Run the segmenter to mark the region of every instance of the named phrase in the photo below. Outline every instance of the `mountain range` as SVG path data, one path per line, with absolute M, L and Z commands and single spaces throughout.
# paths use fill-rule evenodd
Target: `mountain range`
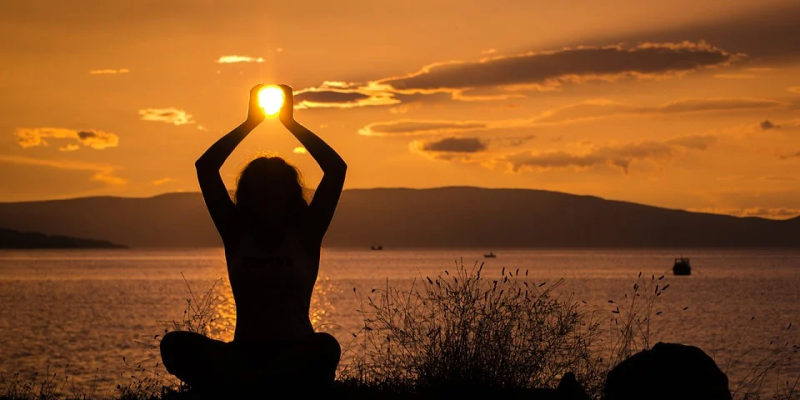
M 118 245 L 102 240 L 91 240 L 59 235 L 48 235 L 36 232 L 23 232 L 0 228 L 0 249 L 61 249 L 84 248 L 124 248 L 125 246 Z
M 429 189 L 350 189 L 343 192 L 337 211 L 323 244 L 332 247 L 367 247 L 378 242 L 386 248 L 426 248 L 439 247 L 492 249 L 507 248 L 800 248 L 800 217 L 788 220 L 772 220 L 753 217 L 745 218 L 662 208 L 595 197 L 529 189 L 490 189 L 470 187 L 446 187 Z M 199 193 L 169 193 L 147 198 L 99 197 L 8 203 L 0 203 L 0 228 L 103 240 L 134 247 L 208 247 L 222 245 Z

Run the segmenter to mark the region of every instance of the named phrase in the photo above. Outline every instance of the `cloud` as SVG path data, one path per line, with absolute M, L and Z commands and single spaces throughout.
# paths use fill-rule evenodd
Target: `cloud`
M 194 124 L 193 116 L 185 112 L 184 110 L 171 107 L 162 109 L 154 108 L 139 110 L 140 119 L 147 121 L 158 121 L 177 125 Z
M 492 48 L 488 48 L 490 49 L 483 50 L 482 49 L 481 54 L 488 55 L 488 54 L 492 54 L 496 53 L 496 49 Z
M 503 139 L 458 138 L 454 137 L 438 140 L 415 140 L 409 144 L 409 149 L 413 152 L 435 160 L 478 164 L 491 169 L 501 168 L 513 173 L 525 170 L 582 170 L 602 166 L 609 166 L 620 169 L 623 173 L 628 174 L 633 164 L 648 161 L 653 162 L 674 158 L 691 151 L 706 151 L 719 139 L 714 135 L 685 135 L 663 140 L 642 140 L 623 143 L 609 143 L 601 145 L 581 143 L 579 148 L 571 150 L 496 152 L 488 152 L 487 140 L 503 145 Z M 522 137 L 517 139 L 526 141 L 533 137 Z
M 748 79 L 752 79 L 756 78 L 756 75 L 752 74 L 730 73 L 726 74 L 717 74 L 713 76 L 714 78 L 721 79 L 728 79 L 735 80 Z
M 800 209 L 793 208 L 773 207 L 758 207 L 744 208 L 722 207 L 707 207 L 705 208 L 691 208 L 687 210 L 689 211 L 707 213 L 729 215 L 741 217 L 756 217 L 781 220 L 784 219 L 790 219 L 800 215 Z
M 71 151 L 75 151 L 80 149 L 80 147 L 81 146 L 74 144 L 71 143 L 67 145 L 59 148 L 59 151 L 67 152 Z
M 124 68 L 116 70 L 117 69 L 111 69 L 91 70 L 90 69 L 89 74 L 97 75 L 104 74 L 119 74 L 130 73 L 129 69 Z
M 414 110 L 420 109 L 422 105 L 418 102 L 414 103 L 402 104 L 398 106 L 389 108 L 389 112 L 393 114 L 404 114 Z
M 448 121 L 404 120 L 377 122 L 368 125 L 358 131 L 359 134 L 367 136 L 401 136 L 451 134 L 482 130 L 491 130 L 511 128 L 535 128 L 545 126 L 560 125 L 614 117 L 633 117 L 699 113 L 726 112 L 738 112 L 776 108 L 784 104 L 773 100 L 749 98 L 708 98 L 704 99 L 684 99 L 653 106 L 640 106 L 606 100 L 592 100 L 545 111 L 534 117 L 508 120 L 482 121 Z
M 439 134 L 451 132 L 463 132 L 473 130 L 489 128 L 492 122 L 447 121 L 428 121 L 398 120 L 400 121 L 381 122 L 370 124 L 359 130 L 359 134 L 366 136 L 403 136 Z
M 780 156 L 780 159 L 784 160 L 788 160 L 794 158 L 800 158 L 800 151 L 796 151 L 798 152 L 794 153 L 783 155 Z
M 776 125 L 770 121 L 769 120 L 765 120 L 759 124 L 762 130 L 767 130 L 780 128 L 780 126 Z
M 478 138 L 468 138 L 450 137 L 448 138 L 433 140 L 418 140 L 411 143 L 411 148 L 418 151 L 429 152 L 443 152 L 466 153 L 475 153 L 485 151 L 488 147 L 485 142 Z
M 164 178 L 151 181 L 152 184 L 158 186 L 168 183 L 176 182 L 175 180 L 169 177 L 166 177 Z
M 713 135 L 685 135 L 666 140 L 664 143 L 669 146 L 673 146 L 682 147 L 687 149 L 705 151 L 712 145 L 717 142 L 717 137 Z
M 260 57 L 255 57 L 235 55 L 231 55 L 227 56 L 221 56 L 217 61 L 217 63 L 260 63 L 264 62 L 264 59 Z
M 798 128 L 800 128 L 800 119 L 789 119 L 776 122 L 771 121 L 773 120 L 764 120 L 761 122 L 753 125 L 753 133 L 754 133 L 760 130 L 762 131 L 775 130 L 779 129 L 788 135 L 798 132 Z
M 513 147 L 517 147 L 522 145 L 530 141 L 535 139 L 537 137 L 534 135 L 524 135 L 526 136 L 508 137 L 503 137 L 493 138 L 492 141 L 493 143 L 497 143 L 503 146 Z
M 794 177 L 784 176 L 776 176 L 730 176 L 717 178 L 717 180 L 722 181 L 757 181 L 780 182 L 785 182 L 796 181 L 799 179 Z
M 611 81 L 624 77 L 651 78 L 663 78 L 705 68 L 725 66 L 740 57 L 701 41 L 697 42 L 665 43 L 646 43 L 630 48 L 619 46 L 594 47 L 586 46 L 546 52 L 530 52 L 517 55 L 486 58 L 476 62 L 454 61 L 431 64 L 414 73 L 405 76 L 380 80 L 376 83 L 393 91 L 407 93 L 458 92 L 468 89 L 490 87 L 511 87 L 538 88 L 559 85 L 566 82 L 585 82 L 597 80 Z
M 83 131 L 78 131 L 77 133 L 79 141 L 85 145 L 97 149 L 103 149 L 109 147 L 114 147 L 118 146 L 118 139 L 117 135 L 97 130 L 85 130 Z
M 592 100 L 546 111 L 532 121 L 540 124 L 547 123 L 563 123 L 621 116 L 651 116 L 676 114 L 745 111 L 767 109 L 780 107 L 785 104 L 774 100 L 751 98 L 688 98 L 652 106 L 640 106 L 606 100 Z
M 439 139 L 425 139 L 415 140 L 409 143 L 409 151 L 433 160 L 441 160 L 455 162 L 479 164 L 491 169 L 500 164 L 507 164 L 506 162 L 498 159 L 497 153 L 505 148 L 515 148 L 535 138 L 536 137 L 532 135 L 504 138 L 453 137 Z M 489 151 L 490 144 L 494 151 Z
M 67 160 L 60 160 L 40 159 L 18 156 L 0 155 L 0 163 L 15 164 L 15 165 L 47 167 L 62 170 L 90 171 L 94 173 L 89 180 L 101 182 L 111 185 L 117 186 L 127 184 L 127 180 L 123 178 L 113 175 L 119 167 L 102 164 L 98 164 Z
M 198 130 L 202 131 L 206 131 L 209 130 L 205 127 L 201 125 L 197 125 L 196 128 Z
M 299 109 L 320 108 L 351 108 L 369 106 L 381 106 L 398 104 L 402 101 L 397 99 L 394 94 L 381 89 L 377 89 L 368 85 L 366 86 L 358 86 L 350 83 L 334 81 L 326 81 L 320 87 L 303 89 L 294 93 L 295 108 Z
M 694 135 L 678 137 L 664 141 L 645 140 L 618 145 L 608 145 L 591 148 L 583 152 L 575 153 L 564 151 L 536 152 L 528 151 L 507 155 L 502 161 L 507 162 L 513 173 L 525 169 L 537 169 L 541 170 L 558 169 L 585 169 L 598 166 L 607 165 L 619 168 L 625 173 L 629 173 L 632 163 L 647 160 L 656 160 L 674 157 L 682 150 L 705 150 L 717 141 L 716 137 L 709 135 Z
M 566 83 L 583 83 L 593 81 L 613 81 L 627 77 L 642 79 L 663 79 L 682 75 L 696 70 L 726 66 L 745 56 L 740 54 L 732 54 L 704 42 L 685 42 L 676 43 L 644 43 L 628 49 L 620 45 L 598 47 L 580 46 L 555 51 L 529 52 L 515 55 L 489 56 L 477 61 L 456 61 L 438 62 L 422 67 L 419 71 L 405 76 L 382 78 L 364 83 L 327 81 L 320 86 L 304 89 L 295 93 L 302 108 L 336 107 L 343 108 L 404 103 L 412 96 L 443 95 L 452 100 L 465 101 L 481 101 L 500 100 L 525 96 L 512 91 L 535 90 L 554 90 Z
M 795 60 L 800 58 L 800 26 L 797 22 L 797 17 L 800 13 L 800 4 L 796 0 L 772 3 L 756 10 L 751 10 L 746 13 L 720 13 L 717 18 L 706 18 L 693 23 L 683 23 L 678 26 L 671 24 L 656 26 L 648 31 L 639 30 L 635 33 L 615 33 L 610 30 L 604 35 L 597 35 L 588 42 L 583 36 L 577 44 L 628 43 L 638 43 L 643 41 L 662 42 L 681 40 L 703 40 L 729 50 L 748 54 L 750 58 L 762 62 Z
M 685 99 L 664 104 L 664 105 L 651 108 L 645 107 L 635 110 L 638 113 L 648 114 L 649 113 L 661 113 L 666 114 L 679 113 L 702 112 L 744 111 L 749 110 L 772 108 L 784 105 L 776 100 L 752 98 L 708 98 L 706 99 Z
M 786 88 L 786 90 L 792 93 L 796 93 L 800 94 L 800 86 L 794 86 Z
M 331 90 L 327 91 L 323 91 L 306 91 L 295 95 L 295 101 L 299 103 L 307 102 L 310 103 L 356 103 L 361 100 L 365 100 L 370 98 L 370 95 L 358 92 L 338 91 Z
M 110 185 L 114 186 L 118 186 L 127 184 L 127 180 L 102 171 L 92 176 L 91 180 L 96 181 L 103 182 Z
M 94 129 L 86 130 L 77 130 L 62 128 L 54 128 L 46 127 L 44 128 L 20 128 L 15 131 L 15 135 L 20 146 L 26 148 L 49 145 L 47 139 L 69 139 L 74 140 L 83 145 L 98 150 L 119 146 L 119 137 L 115 134 Z M 62 151 L 73 151 L 78 149 L 77 144 L 73 143 L 59 149 Z
M 296 147 L 293 149 L 293 153 L 298 154 L 306 154 L 307 152 L 306 148 L 302 147 Z
M 782 208 L 756 207 L 758 208 L 749 208 L 740 210 L 739 215 L 749 217 L 751 216 L 768 218 L 775 219 L 789 219 L 800 215 L 800 209 Z
M 751 68 L 746 68 L 743 70 L 750 72 L 771 72 L 776 70 L 776 68 L 770 67 L 749 67 Z

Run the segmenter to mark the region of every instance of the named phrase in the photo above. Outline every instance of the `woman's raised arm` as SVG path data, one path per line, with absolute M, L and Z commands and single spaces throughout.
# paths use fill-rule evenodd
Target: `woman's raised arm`
M 251 89 L 250 94 L 247 120 L 213 144 L 195 163 L 199 184 L 209 213 L 223 241 L 227 245 L 231 237 L 233 218 L 235 207 L 221 178 L 219 170 L 230 155 L 242 140 L 257 126 L 264 120 L 265 116 L 263 109 L 258 105 L 258 93 L 264 85 L 259 84 Z
M 284 103 L 279 116 L 282 123 L 300 142 L 319 165 L 323 172 L 323 177 L 315 192 L 309 208 L 309 216 L 307 228 L 308 238 L 316 245 L 320 244 L 331 222 L 340 197 L 345 179 L 347 166 L 343 159 L 326 143 L 315 134 L 294 120 L 293 111 L 293 92 L 291 88 L 285 85 L 279 85 L 284 92 Z

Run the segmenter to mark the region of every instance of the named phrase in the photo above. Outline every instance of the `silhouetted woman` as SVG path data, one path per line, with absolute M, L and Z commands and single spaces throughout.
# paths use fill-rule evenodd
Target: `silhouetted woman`
M 341 350 L 338 341 L 327 333 L 315 333 L 309 318 L 310 301 L 318 273 L 321 243 L 336 209 L 345 178 L 346 164 L 335 151 L 317 136 L 294 120 L 292 90 L 287 86 L 280 86 L 284 93 L 284 104 L 279 115 L 280 121 L 303 145 L 325 173 L 309 205 L 305 200 L 298 171 L 279 157 L 259 157 L 250 162 L 239 176 L 233 202 L 220 176 L 219 169 L 240 142 L 265 119 L 265 113 L 258 103 L 258 93 L 264 85 L 258 85 L 251 90 L 247 120 L 211 146 L 196 162 L 199 184 L 210 215 L 223 241 L 229 278 L 236 306 L 237 315 L 234 339 L 230 343 L 214 340 L 199 334 L 181 331 L 167 333 L 161 341 L 161 355 L 166 369 L 193 388 L 216 388 L 257 384 L 269 388 L 277 385 L 302 383 L 308 387 L 333 381 Z

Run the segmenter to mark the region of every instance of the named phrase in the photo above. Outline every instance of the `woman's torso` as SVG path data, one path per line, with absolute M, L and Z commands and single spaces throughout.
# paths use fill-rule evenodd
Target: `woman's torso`
M 314 333 L 309 317 L 310 302 L 317 276 L 319 263 L 319 252 L 308 252 L 301 242 L 296 230 L 291 228 L 284 231 L 283 240 L 273 238 L 263 239 L 253 230 L 246 230 L 238 240 L 234 249 L 226 249 L 229 277 L 236 306 L 237 317 L 234 340 L 293 340 L 300 339 Z

